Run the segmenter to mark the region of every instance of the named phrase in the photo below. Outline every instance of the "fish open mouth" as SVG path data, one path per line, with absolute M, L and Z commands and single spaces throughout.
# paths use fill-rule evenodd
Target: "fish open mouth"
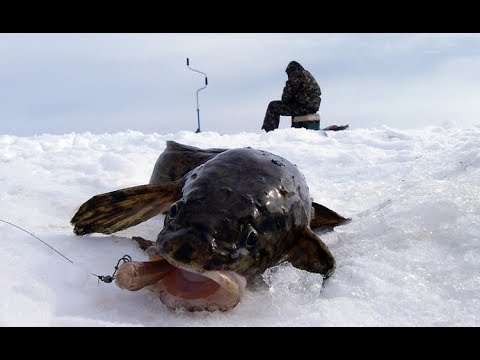
M 128 262 L 121 265 L 118 269 L 115 279 L 116 285 L 123 289 L 136 291 L 146 287 L 150 290 L 158 294 L 162 302 L 170 309 L 177 309 L 182 308 L 189 311 L 214 311 L 218 310 L 225 311 L 234 307 L 240 300 L 246 285 L 246 278 L 232 271 L 205 271 L 199 272 L 184 266 L 176 266 L 160 255 L 150 255 L 150 261 L 144 262 Z

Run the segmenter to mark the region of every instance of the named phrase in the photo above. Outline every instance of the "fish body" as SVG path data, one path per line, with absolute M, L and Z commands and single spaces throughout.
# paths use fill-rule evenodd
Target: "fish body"
M 149 184 L 98 195 L 84 203 L 72 220 L 75 233 L 82 235 L 93 232 L 112 233 L 137 224 L 161 213 L 166 213 L 164 227 L 148 248 L 149 262 L 133 262 L 122 265 L 118 272 L 116 282 L 119 287 L 131 290 L 147 287 L 157 293 L 164 304 L 171 309 L 182 308 L 193 311 L 204 310 L 227 310 L 233 308 L 240 300 L 247 283 L 270 267 L 288 261 L 295 267 L 329 277 L 335 269 L 335 260 L 329 249 L 311 229 L 312 225 L 339 225 L 347 220 L 328 208 L 312 202 L 305 178 L 296 166 L 284 158 L 263 150 L 248 148 L 202 150 L 169 141 L 165 150 L 156 162 Z

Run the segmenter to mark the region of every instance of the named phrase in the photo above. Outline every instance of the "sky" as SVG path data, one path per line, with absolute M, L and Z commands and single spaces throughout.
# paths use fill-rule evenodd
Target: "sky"
M 266 134 L 258 131 L 230 134 L 208 131 L 198 134 L 188 131 L 165 134 L 130 131 L 100 134 L 90 132 L 32 136 L 0 135 L 0 218 L 23 228 L 72 260 L 72 264 L 34 237 L 0 220 L 0 326 L 97 326 L 101 327 L 202 326 L 420 326 L 436 327 L 480 326 L 480 157 L 478 150 L 480 126 L 461 127 L 452 123 L 412 129 L 398 129 L 385 126 L 324 133 L 305 129 L 280 129 Z M 82 203 L 97 194 L 148 182 L 156 160 L 168 140 L 203 148 L 214 147 L 231 148 L 249 146 L 270 151 L 294 163 L 305 176 L 313 200 L 353 220 L 329 233 L 318 233 L 336 259 L 337 269 L 324 285 L 321 276 L 296 269 L 288 263 L 270 268 L 263 275 L 265 286 L 247 290 L 237 306 L 226 312 L 189 312 L 168 310 L 155 295 L 147 290 L 128 292 L 110 284 L 99 283 L 92 274 L 111 275 L 118 259 L 127 253 L 136 261 L 146 260 L 146 256 L 131 240 L 132 235 L 154 240 L 163 226 L 163 215 L 112 235 L 75 236 L 69 221 Z
M 314 75 L 322 89 L 321 126 L 350 124 L 350 128 L 375 128 L 384 125 L 400 129 L 418 128 L 452 122 L 462 126 L 480 124 L 480 34 L 432 33 L 178 33 L 0 33 L 0 134 L 24 136 L 89 132 L 99 134 L 131 130 L 146 133 L 166 134 L 181 131 L 194 131 L 198 128 L 196 91 L 205 84 L 204 76 L 188 69 L 185 59 L 190 58 L 190 67 L 208 74 L 208 86 L 199 92 L 200 125 L 201 131 L 214 131 L 222 134 L 244 132 L 260 132 L 267 105 L 272 100 L 280 99 L 286 77 L 285 69 L 290 60 L 296 60 Z M 290 117 L 281 117 L 280 128 L 290 127 Z

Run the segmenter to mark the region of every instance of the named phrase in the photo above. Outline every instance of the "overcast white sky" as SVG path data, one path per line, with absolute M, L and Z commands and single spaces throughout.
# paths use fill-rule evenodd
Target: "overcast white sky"
M 199 93 L 201 130 L 225 133 L 260 131 L 267 103 L 280 97 L 286 79 L 285 68 L 290 60 L 297 60 L 316 77 L 322 90 L 321 118 L 322 126 L 348 124 L 353 128 L 369 128 L 384 125 L 397 128 L 414 128 L 451 122 L 464 126 L 480 124 L 480 34 L 332 34 L 328 33 L 276 34 L 170 34 L 106 34 L 4 34 L 0 35 L 0 133 L 25 136 L 47 133 L 58 134 L 89 131 L 95 133 L 115 132 L 130 129 L 148 133 L 172 133 L 182 130 L 195 131 L 197 127 L 196 90 L 204 85 L 204 77 L 187 69 L 186 58 L 190 57 L 190 66 L 208 74 L 208 87 Z M 280 128 L 289 127 L 289 117 L 282 117 Z

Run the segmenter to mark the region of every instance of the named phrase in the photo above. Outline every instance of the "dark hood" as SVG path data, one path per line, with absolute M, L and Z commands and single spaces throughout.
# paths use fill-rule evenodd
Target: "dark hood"
M 286 71 L 287 75 L 296 71 L 303 70 L 305 69 L 299 63 L 295 61 L 291 61 L 288 65 L 285 71 Z

